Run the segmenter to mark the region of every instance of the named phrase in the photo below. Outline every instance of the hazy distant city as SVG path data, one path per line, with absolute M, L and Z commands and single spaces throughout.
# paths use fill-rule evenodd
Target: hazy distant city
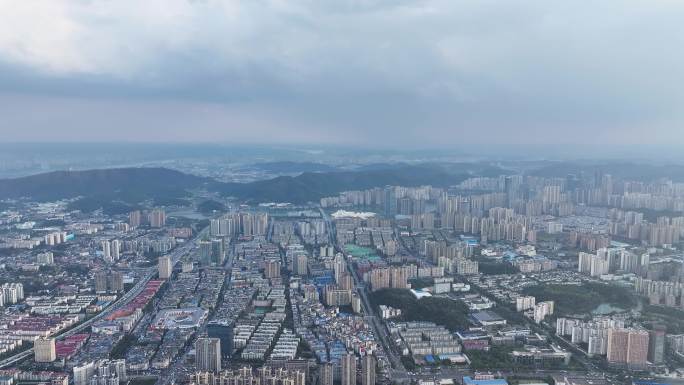
M 371 163 L 377 157 L 368 151 L 364 160 L 346 164 L 335 163 L 343 154 L 304 153 L 302 162 L 263 149 L 238 163 L 227 156 L 225 169 L 215 155 L 175 161 L 171 167 L 123 167 L 83 170 L 75 160 L 71 171 L 39 173 L 3 179 L 0 185 L 0 253 L 3 313 L 0 330 L 2 372 L 9 384 L 44 382 L 79 385 L 152 384 L 436 384 L 607 384 L 638 383 L 678 383 L 684 351 L 684 175 L 680 166 L 656 166 L 627 160 L 454 162 L 412 160 Z M 31 163 L 31 167 L 53 167 L 61 161 L 40 155 L 45 163 Z
M 684 1 L 427 0 L 0 0 L 0 385 L 684 385 Z

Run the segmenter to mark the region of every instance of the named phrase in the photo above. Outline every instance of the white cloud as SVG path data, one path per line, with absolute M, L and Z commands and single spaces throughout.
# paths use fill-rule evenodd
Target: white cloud
M 145 0 L 0 0 L 0 69 L 0 92 L 28 93 L 41 97 L 139 98 L 153 104 L 159 99 L 188 103 L 249 104 L 261 127 L 287 125 L 326 137 L 343 128 L 369 140 L 386 140 L 389 132 L 400 132 L 404 142 L 426 137 L 423 131 L 447 140 L 454 133 L 493 131 L 505 137 L 512 131 L 529 135 L 541 129 L 552 132 L 546 140 L 554 140 L 560 132 L 573 129 L 589 133 L 604 126 L 607 133 L 638 132 L 646 127 L 678 127 L 684 119 L 679 107 L 684 100 L 684 92 L 679 86 L 684 80 L 684 3 L 677 1 L 641 1 L 623 0 L 590 2 L 465 0 L 366 0 Z M 658 128 L 663 134 L 674 129 Z M 235 112 L 238 104 L 226 109 Z

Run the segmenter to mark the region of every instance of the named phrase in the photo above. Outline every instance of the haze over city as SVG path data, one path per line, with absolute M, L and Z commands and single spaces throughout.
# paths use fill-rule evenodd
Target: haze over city
M 0 385 L 684 385 L 684 113 L 684 1 L 381 0 L 0 0 Z

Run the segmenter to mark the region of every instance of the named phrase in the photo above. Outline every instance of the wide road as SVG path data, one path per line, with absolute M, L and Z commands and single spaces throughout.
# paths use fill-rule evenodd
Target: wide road
M 466 367 L 462 368 L 458 367 L 438 367 L 434 368 L 425 368 L 410 375 L 393 377 L 393 381 L 398 382 L 405 382 L 421 380 L 438 380 L 448 378 L 457 380 L 459 384 L 464 376 L 471 376 L 477 372 Z M 503 378 L 514 376 L 518 376 L 530 378 L 544 379 L 549 376 L 566 376 L 570 378 L 588 380 L 605 379 L 601 376 L 591 375 L 584 371 L 570 371 L 538 369 L 522 369 L 518 371 L 500 370 L 483 371 L 491 373 Z
M 392 367 L 392 376 L 401 376 L 406 374 L 406 371 L 398 355 L 392 342 L 388 331 L 383 322 L 378 319 L 367 296 L 367 286 L 361 280 L 356 271 L 353 267 L 350 262 L 347 262 L 347 267 L 350 272 L 361 299 L 365 314 L 367 314 L 366 319 L 369 320 L 375 334 L 379 339 L 390 362 Z
M 367 296 L 367 287 L 351 264 L 349 260 L 345 258 L 347 269 L 353 280 L 359 294 L 366 319 L 369 323 L 382 346 L 392 367 L 391 376 L 405 378 L 407 377 L 407 373 L 397 353 L 388 331 L 383 322 L 378 319 L 370 302 Z M 319 210 L 326 223 L 328 234 L 328 238 L 331 245 L 335 245 L 335 235 L 334 224 L 331 217 L 321 208 Z M 340 250 L 341 246 L 337 245 Z
M 329 245 L 334 245 L 335 243 L 335 229 L 334 224 L 331 217 L 326 213 L 322 207 L 319 207 L 319 210 L 323 219 L 325 220 L 326 226 L 327 236 Z
M 176 383 L 181 372 L 184 368 L 184 364 L 189 353 L 193 349 L 194 349 L 196 338 L 206 333 L 208 323 L 215 318 L 215 309 L 218 309 L 224 298 L 219 297 L 214 310 L 211 311 L 209 315 L 200 326 L 193 338 L 193 342 L 189 343 L 179 355 L 175 357 L 170 366 L 161 372 L 156 382 L 156 385 L 167 385 Z M 226 251 L 228 256 L 223 268 L 226 272 L 226 276 L 224 280 L 224 291 L 230 289 L 232 277 L 231 275 L 234 258 L 234 245 L 231 241 L 230 248 Z
M 136 296 L 142 291 L 145 286 L 157 272 L 157 266 L 145 268 L 143 277 L 128 291 L 123 296 L 112 303 L 101 312 L 89 319 L 68 330 L 54 336 L 56 340 L 60 340 L 75 334 L 81 333 L 88 328 L 94 323 L 113 313 L 115 311 L 126 305 Z M 33 348 L 30 348 L 0 361 L 0 368 L 5 368 L 27 359 L 34 354 Z M 194 241 L 188 241 L 187 243 L 174 249 L 170 254 L 172 261 L 173 266 L 185 255 L 191 250 L 195 243 Z M 196 236 L 195 240 L 200 239 L 208 231 L 207 227 Z

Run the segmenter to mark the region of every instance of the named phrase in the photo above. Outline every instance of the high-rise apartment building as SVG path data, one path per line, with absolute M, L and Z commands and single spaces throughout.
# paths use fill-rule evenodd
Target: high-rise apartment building
M 243 235 L 247 236 L 251 236 L 266 235 L 268 228 L 268 213 L 240 213 L 239 217 L 240 223 L 240 229 Z
M 351 290 L 344 290 L 334 286 L 335 285 L 329 285 L 325 287 L 324 292 L 325 301 L 328 306 L 342 306 L 351 304 Z
M 464 258 L 460 258 L 456 260 L 456 270 L 458 274 L 465 275 L 473 275 L 478 274 L 479 270 L 479 265 L 477 261 L 472 260 Z
M 111 259 L 115 260 L 115 261 L 120 259 L 121 247 L 121 241 L 120 241 L 116 239 L 110 242 L 110 245 Z
M 376 381 L 376 369 L 377 361 L 373 355 L 367 355 L 362 358 L 362 385 L 375 385 Z
M 5 283 L 0 287 L 2 291 L 3 301 L 4 304 L 16 304 L 24 298 L 23 284 L 19 283 Z
M 627 363 L 627 355 L 629 339 L 629 329 L 610 329 L 608 335 L 607 360 L 612 363 Z
M 298 370 L 289 370 L 282 368 L 272 368 L 268 366 L 263 366 L 255 371 L 250 367 L 246 367 L 236 370 L 226 370 L 219 373 L 215 373 L 208 371 L 199 371 L 194 374 L 193 379 L 193 383 L 200 385 L 215 385 L 220 384 L 231 385 L 235 384 L 246 385 L 260 385 L 271 384 L 294 385 L 306 385 L 306 374 Z
M 212 236 L 231 237 L 235 235 L 237 231 L 237 223 L 239 223 L 239 219 L 234 215 L 230 215 L 225 217 L 216 219 L 212 219 L 210 223 L 210 235 Z
M 603 253 L 598 253 L 595 255 L 583 252 L 580 252 L 578 262 L 578 272 L 588 274 L 594 277 L 598 277 L 609 273 L 611 264 L 611 255 Z
M 390 288 L 390 268 L 378 268 L 372 270 L 368 272 L 369 276 L 369 280 L 373 291 L 379 290 L 385 288 Z
M 274 260 L 269 260 L 264 262 L 264 274 L 265 278 L 275 278 L 280 277 L 281 262 Z
M 198 371 L 221 372 L 221 343 L 219 338 L 201 337 L 197 339 L 195 346 L 196 354 L 196 366 Z
M 207 333 L 208 337 L 212 338 L 216 338 L 220 340 L 220 345 L 221 355 L 227 358 L 231 356 L 233 352 L 233 338 L 234 334 L 233 331 L 234 325 L 230 324 L 220 321 L 214 321 L 207 324 Z
M 619 364 L 626 365 L 630 367 L 640 367 L 646 365 L 648 356 L 649 346 L 649 334 L 646 330 L 628 329 L 610 329 L 608 335 L 607 358 L 608 362 L 612 364 Z
M 335 256 L 333 264 L 334 275 L 337 283 L 341 277 L 347 273 L 347 267 L 346 262 L 344 256 L 340 253 Z
M 319 385 L 333 385 L 334 381 L 334 366 L 330 363 L 324 363 L 320 365 L 319 380 Z
M 116 292 L 123 291 L 124 287 L 123 280 L 123 273 L 118 271 L 106 270 L 100 270 L 94 273 L 94 279 L 93 277 L 95 291 L 99 293 L 106 292 Z
M 224 240 L 221 238 L 211 239 L 211 262 L 217 266 L 221 266 L 223 264 L 225 257 L 225 253 Z
M 39 253 L 36 258 L 38 264 L 41 265 L 50 265 L 54 264 L 54 256 L 52 252 L 42 252 L 44 253 Z
M 643 330 L 629 332 L 629 340 L 627 362 L 628 366 L 642 367 L 646 365 L 648 361 L 649 341 L 650 337 L 648 332 Z
M 302 276 L 306 276 L 308 272 L 308 256 L 304 253 L 299 253 L 294 256 L 294 267 L 293 272 L 297 275 Z
M 96 367 L 96 371 L 98 376 L 109 381 L 105 381 L 107 385 L 112 385 L 113 382 L 120 383 L 125 383 L 128 379 L 126 367 L 126 363 L 125 359 L 104 359 L 97 362 Z
M 639 272 L 640 268 L 640 263 L 641 257 L 638 255 L 625 250 L 622 250 L 619 256 L 620 260 L 620 266 L 619 267 L 622 271 L 630 273 L 635 273 Z
M 106 292 L 108 289 L 108 284 L 107 280 L 108 276 L 108 272 L 105 270 L 102 270 L 95 272 L 93 280 L 94 282 L 94 288 L 95 292 L 99 293 Z
M 164 210 L 162 209 L 155 209 L 150 212 L 148 217 L 149 219 L 150 226 L 154 228 L 160 228 L 165 226 L 166 222 L 166 215 Z
M 119 271 L 110 271 L 107 282 L 109 290 L 113 292 L 119 292 L 124 290 L 123 273 Z
M 138 210 L 134 210 L 136 211 L 131 211 L 129 214 L 129 220 L 128 222 L 131 227 L 138 227 L 141 225 L 141 221 L 142 217 L 141 212 Z
M 34 353 L 35 361 L 42 363 L 52 362 L 56 360 L 56 347 L 54 338 L 38 338 L 34 343 Z
M 111 252 L 111 245 L 109 241 L 105 240 L 101 242 L 102 256 L 105 261 L 110 262 L 112 261 Z
M 193 261 L 189 260 L 190 261 L 183 261 L 182 264 L 181 271 L 184 273 L 192 272 L 194 268 L 194 264 Z
M 536 304 L 535 300 L 536 301 L 535 297 L 531 296 L 521 296 L 516 298 L 516 311 L 521 312 L 529 309 L 533 309 Z
M 395 187 L 391 186 L 387 186 L 384 190 L 384 215 L 389 218 L 393 218 L 397 213 L 397 204 L 396 191 Z
M 549 315 L 553 314 L 554 310 L 554 301 L 542 301 L 544 302 L 537 303 L 534 308 L 534 320 L 536 323 L 540 323 Z
M 107 359 L 96 361 L 88 361 L 82 364 L 73 367 L 74 385 L 117 385 L 120 383 L 126 383 L 128 379 L 126 368 L 126 363 L 124 359 L 111 360 Z
M 662 326 L 656 326 L 653 330 L 649 332 L 649 343 L 648 360 L 655 365 L 664 363 L 665 343 L 665 328 Z
M 207 240 L 201 240 L 199 243 L 199 250 L 200 264 L 203 266 L 210 266 L 212 262 L 212 245 L 211 241 Z
M 162 279 L 168 279 L 171 277 L 173 268 L 171 258 L 168 256 L 163 256 L 158 258 L 158 270 L 159 278 Z
M 338 285 L 341 289 L 346 290 L 351 290 L 354 288 L 354 284 L 352 276 L 349 274 L 345 274 L 340 277 L 338 281 Z
M 341 359 L 341 385 L 356 385 L 357 364 L 356 360 L 356 356 L 352 353 L 348 353 L 343 355 Z

